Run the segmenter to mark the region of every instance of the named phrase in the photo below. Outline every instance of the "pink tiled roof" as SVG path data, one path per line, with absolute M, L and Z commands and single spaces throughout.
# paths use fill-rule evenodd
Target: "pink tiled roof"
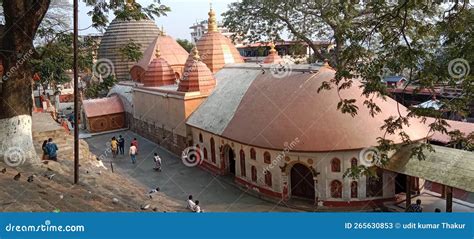
M 463 133 L 465 134 L 465 136 L 469 135 L 469 134 L 474 132 L 474 123 L 464 122 L 460 121 L 446 120 L 446 122 L 451 126 L 446 128 L 448 132 L 458 130 Z M 433 141 L 436 141 L 442 143 L 448 143 L 452 140 L 450 136 L 446 134 L 442 134 L 441 132 L 437 131 L 429 138 Z M 433 118 L 428 118 L 426 122 L 428 125 L 436 120 Z
M 124 108 L 122 102 L 118 96 L 116 95 L 112 95 L 114 96 L 104 98 L 96 99 L 83 100 L 83 109 L 85 113 L 88 118 L 97 117 L 99 116 L 115 114 L 124 112 Z

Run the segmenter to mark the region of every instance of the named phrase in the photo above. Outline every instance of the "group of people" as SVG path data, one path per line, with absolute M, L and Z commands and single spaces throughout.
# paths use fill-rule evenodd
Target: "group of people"
M 118 154 L 123 155 L 124 155 L 125 149 L 124 151 L 125 143 L 125 139 L 121 136 L 123 135 L 119 135 L 118 140 L 114 135 L 111 140 L 110 145 L 112 156 L 115 160 Z M 129 153 L 130 159 L 131 157 L 132 164 L 136 164 L 136 156 L 138 153 L 138 143 L 137 138 L 134 138 L 130 144 Z
M 190 195 L 188 197 L 187 203 L 187 207 L 185 207 L 193 212 L 199 213 L 203 212 L 200 207 L 199 204 L 199 200 L 193 201 L 193 197 L 194 196 Z
M 47 139 L 49 140 L 44 140 L 42 145 L 43 155 L 43 160 L 50 160 L 57 161 L 57 154 L 58 148 L 56 144 L 54 143 L 52 138 Z

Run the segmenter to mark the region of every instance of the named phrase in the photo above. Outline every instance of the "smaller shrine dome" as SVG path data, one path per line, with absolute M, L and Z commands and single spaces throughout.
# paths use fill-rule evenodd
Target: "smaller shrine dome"
M 152 60 L 148 66 L 148 69 L 145 71 L 144 76 L 143 83 L 145 87 L 153 87 L 166 85 L 170 85 L 174 84 L 176 79 L 175 74 L 169 63 L 161 56 L 160 50 L 158 47 L 155 54 L 156 58 Z
M 264 59 L 263 63 L 268 64 L 277 64 L 281 62 L 283 62 L 283 60 L 278 54 L 277 50 L 275 49 L 275 45 L 272 41 L 272 43 L 270 43 L 270 50 L 268 56 Z
M 201 61 L 198 50 L 195 46 L 192 52 L 186 63 L 185 68 L 183 72 L 183 76 L 180 82 L 178 87 L 178 91 L 183 92 L 194 92 L 198 91 L 202 93 L 210 93 L 214 88 L 216 84 L 216 81 L 213 74 L 209 68 Z

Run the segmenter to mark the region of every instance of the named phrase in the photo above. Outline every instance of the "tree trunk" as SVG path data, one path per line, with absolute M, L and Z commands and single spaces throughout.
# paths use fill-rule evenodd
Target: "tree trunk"
M 33 162 L 37 159 L 33 145 L 32 134 L 32 122 L 31 115 L 33 103 L 32 96 L 33 87 L 32 82 L 33 70 L 30 61 L 34 54 L 33 40 L 37 30 L 50 4 L 50 0 L 40 0 L 36 1 L 26 0 L 4 0 L 3 5 L 5 20 L 5 25 L 0 40 L 0 57 L 3 67 L 3 75 L 0 86 L 0 157 L 10 166 L 17 166 L 25 162 Z

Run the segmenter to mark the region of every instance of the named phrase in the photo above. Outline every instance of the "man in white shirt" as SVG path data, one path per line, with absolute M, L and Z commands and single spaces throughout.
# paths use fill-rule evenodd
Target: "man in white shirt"
M 201 213 L 202 211 L 199 205 L 199 200 L 196 200 L 195 203 L 194 210 L 193 211 L 197 213 Z
M 162 161 L 160 157 L 159 157 L 157 153 L 154 153 L 154 157 L 155 167 L 154 169 L 161 172 L 161 165 Z
M 132 162 L 132 164 L 135 164 L 136 162 L 136 156 L 137 150 L 136 146 L 132 143 L 129 150 L 129 154 L 131 158 Z
M 194 211 L 195 205 L 194 201 L 193 200 L 193 196 L 191 195 L 189 195 L 187 202 L 187 209 L 192 210 L 190 211 Z

